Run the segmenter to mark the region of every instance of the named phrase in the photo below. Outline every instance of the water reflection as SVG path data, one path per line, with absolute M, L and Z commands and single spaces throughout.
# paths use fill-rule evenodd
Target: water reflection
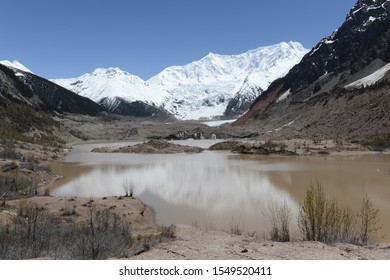
M 87 197 L 124 195 L 123 181 L 127 179 L 135 184 L 135 194 L 155 209 L 157 223 L 164 224 L 181 223 L 207 225 L 217 229 L 228 229 L 233 219 L 239 222 L 248 231 L 259 231 L 265 227 L 261 212 L 267 202 L 284 200 L 296 211 L 298 202 L 302 200 L 308 183 L 318 180 L 323 185 L 327 192 L 338 200 L 352 207 L 357 207 L 365 193 L 369 193 L 376 206 L 380 208 L 382 221 L 386 232 L 390 232 L 390 227 L 386 220 L 390 212 L 389 200 L 390 196 L 390 177 L 386 171 L 390 169 L 388 156 L 345 157 L 341 158 L 331 157 L 314 159 L 297 157 L 289 158 L 274 158 L 241 156 L 223 152 L 208 152 L 192 155 L 183 154 L 171 155 L 102 154 L 89 153 L 90 147 L 77 147 L 68 157 L 62 168 L 69 181 L 59 181 L 57 187 L 50 193 L 55 196 L 78 196 Z

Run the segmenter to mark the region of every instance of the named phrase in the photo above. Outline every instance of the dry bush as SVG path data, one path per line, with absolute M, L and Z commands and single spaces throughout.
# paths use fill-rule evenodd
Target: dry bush
M 133 197 L 135 188 L 135 184 L 131 181 L 127 181 L 129 180 L 127 178 L 123 180 L 122 186 L 125 192 L 125 197 Z
M 89 208 L 88 216 L 88 220 L 80 225 L 76 224 L 72 226 L 71 231 L 72 234 L 68 236 L 68 242 L 65 242 L 71 245 L 70 248 L 72 255 L 78 259 L 106 259 L 112 257 L 118 257 L 122 254 L 124 249 L 130 245 L 132 241 L 131 233 L 129 227 L 123 223 L 119 216 L 107 209 L 100 209 L 93 206 Z
M 20 215 L 14 217 L 10 223 L 6 224 L 0 224 L 0 259 L 25 259 L 43 257 L 58 259 L 105 259 L 113 257 L 121 257 L 123 252 L 129 247 L 132 241 L 131 234 L 129 227 L 123 223 L 119 216 L 106 209 L 90 208 L 88 220 L 82 223 L 77 223 L 72 219 L 68 219 L 66 223 L 44 209 L 38 207 L 34 204 L 23 202 L 19 208 Z
M 232 218 L 230 223 L 229 226 L 229 233 L 235 235 L 242 235 L 244 231 L 243 228 L 242 223 L 241 225 L 240 220 L 237 220 Z
M 360 209 L 358 213 L 359 233 L 360 242 L 364 245 L 371 241 L 375 237 L 376 233 L 380 230 L 378 214 L 379 214 L 379 209 L 375 208 L 367 194 L 363 199 Z
M 292 217 L 291 213 L 291 209 L 285 200 L 282 204 L 278 204 L 273 201 L 268 202 L 266 207 L 263 211 L 263 214 L 271 227 L 270 234 L 270 238 L 272 241 L 283 242 L 289 242 L 291 238 L 290 237 L 290 229 L 291 217 Z
M 77 214 L 76 210 L 76 206 L 70 206 L 72 205 L 68 202 L 70 201 L 66 201 L 63 208 L 59 210 L 63 212 L 62 215 L 63 216 L 72 216 Z
M 0 257 L 10 259 L 19 259 L 36 258 L 42 256 L 47 255 L 52 247 L 54 251 L 57 247 L 53 242 L 60 232 L 59 220 L 57 219 L 46 210 L 41 208 L 34 204 L 24 202 L 19 205 L 18 211 L 18 215 L 13 218 L 11 223 L 7 225 L 8 230 L 2 233 L 2 237 L 0 239 L 7 240 L 7 245 L 10 247 L 3 247 L 4 251 Z

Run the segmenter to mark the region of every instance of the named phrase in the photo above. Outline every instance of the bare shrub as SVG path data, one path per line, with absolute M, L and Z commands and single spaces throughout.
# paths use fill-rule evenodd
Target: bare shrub
M 130 181 L 129 182 L 127 178 L 123 181 L 122 185 L 125 192 L 125 197 L 133 197 L 134 193 L 135 187 L 134 183 Z
M 291 209 L 285 200 L 281 205 L 276 203 L 271 201 L 272 202 L 268 202 L 263 214 L 271 227 L 270 234 L 270 238 L 272 241 L 283 242 L 290 242 L 290 233 L 291 213 Z
M 2 193 L 7 192 L 8 197 L 13 198 L 17 198 L 23 195 L 26 196 L 32 196 L 36 195 L 37 191 L 37 187 L 35 184 L 31 183 L 31 179 L 27 176 L 23 174 L 19 173 L 19 166 L 15 163 L 16 168 L 11 171 L 2 173 L 0 172 L 0 192 Z M 10 165 L 14 166 L 14 163 L 10 163 Z
M 101 209 L 94 207 L 90 207 L 88 215 L 88 220 L 84 224 L 74 226 L 73 231 L 77 233 L 77 239 L 72 238 L 74 246 L 72 248 L 73 254 L 79 259 L 104 259 L 115 256 L 119 256 L 126 245 L 130 245 L 132 241 L 131 235 L 129 227 L 125 225 L 117 214 L 113 213 L 107 209 Z
M 65 216 L 72 216 L 77 214 L 76 209 L 76 207 L 74 206 L 72 207 L 68 201 L 66 201 L 63 208 L 60 210 L 63 211 L 62 215 Z
M 33 206 L 33 204 L 32 204 L 25 199 L 20 199 L 18 202 L 17 211 L 17 215 L 22 217 L 26 217 L 29 211 Z
M 243 233 L 243 227 L 239 220 L 234 219 L 232 218 L 230 223 L 229 226 L 229 233 L 231 234 L 238 235 L 242 235 Z
M 8 253 L 7 258 L 17 259 L 36 258 L 47 254 L 51 247 L 55 250 L 56 246 L 52 243 L 53 239 L 52 236 L 57 236 L 59 227 L 59 221 L 46 210 L 38 207 L 34 204 L 28 203 L 23 203 L 19 211 L 21 215 L 16 216 L 12 220 L 12 224 L 9 228 L 9 236 L 7 238 L 12 245 Z
M 170 241 L 174 239 L 175 239 L 176 226 L 172 225 L 168 227 L 164 226 L 159 228 L 158 232 L 154 233 L 155 234 L 142 235 L 138 235 L 138 236 L 134 238 L 134 241 L 132 245 L 132 250 L 134 255 L 138 255 L 148 251 L 153 247 L 161 243 Z
M 367 194 L 363 199 L 360 209 L 358 213 L 359 233 L 360 241 L 362 245 L 366 245 L 371 239 L 373 239 L 376 234 L 380 229 L 378 216 L 379 212 L 379 209 L 375 208 Z
M 91 206 L 87 221 L 81 223 L 77 223 L 72 219 L 68 219 L 66 223 L 51 214 L 46 210 L 38 207 L 34 204 L 23 202 L 19 212 L 22 214 L 15 217 L 7 224 L 0 224 L 0 259 L 24 259 L 42 257 L 46 257 L 58 259 L 104 259 L 112 257 L 120 257 L 125 249 L 129 247 L 132 241 L 130 230 L 128 226 L 123 223 L 119 216 L 111 212 L 107 209 L 98 209 Z

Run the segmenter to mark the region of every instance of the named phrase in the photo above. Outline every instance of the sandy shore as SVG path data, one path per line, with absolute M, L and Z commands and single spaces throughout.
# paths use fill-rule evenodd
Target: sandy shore
M 318 242 L 292 242 L 284 243 L 256 240 L 254 237 L 233 235 L 225 232 L 204 230 L 188 225 L 175 225 L 175 232 L 176 239 L 167 243 L 162 243 L 153 248 L 149 251 L 132 258 L 137 259 L 156 259 L 213 260 L 238 260 L 242 259 L 255 260 L 361 260 L 365 259 L 376 260 L 390 259 L 390 244 L 380 244 L 361 247 L 349 244 L 337 244 L 329 245 Z
M 159 243 L 145 251 L 138 249 L 130 248 L 134 259 L 162 260 L 173 259 L 201 260 L 208 259 L 213 260 L 244 259 L 259 260 L 263 259 L 274 260 L 318 260 L 322 259 L 337 260 L 347 260 L 368 259 L 372 260 L 383 259 L 390 259 L 390 244 L 379 244 L 361 247 L 349 244 L 337 244 L 329 245 L 318 242 L 295 242 L 281 243 L 262 240 L 253 237 L 241 235 L 235 235 L 221 231 L 211 231 L 188 225 L 175 225 L 171 227 L 175 239 Z M 21 203 L 31 203 L 48 210 L 56 216 L 64 220 L 71 218 L 81 222 L 86 220 L 89 206 L 94 205 L 103 209 L 107 208 L 120 215 L 124 221 L 131 226 L 133 237 L 138 241 L 161 233 L 161 229 L 154 223 L 152 209 L 136 198 L 124 197 L 90 198 L 66 198 L 44 197 L 33 197 L 22 200 L 15 200 L 7 202 L 7 210 L 0 211 L 0 221 L 7 221 L 17 214 L 17 209 Z
M 152 209 L 137 198 L 125 197 L 84 198 L 77 197 L 71 198 L 67 198 L 44 196 L 35 196 L 30 198 L 7 201 L 5 210 L 0 211 L 0 221 L 8 220 L 13 216 L 17 215 L 17 211 L 21 204 L 34 204 L 39 207 L 48 211 L 57 217 L 65 220 L 70 217 L 77 222 L 85 221 L 88 214 L 88 210 L 90 206 L 93 206 L 104 209 L 109 209 L 118 214 L 124 221 L 130 225 L 135 234 L 151 232 L 158 228 L 154 222 Z

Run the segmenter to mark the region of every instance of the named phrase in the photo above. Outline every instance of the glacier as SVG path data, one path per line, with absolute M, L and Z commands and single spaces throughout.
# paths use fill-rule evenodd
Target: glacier
M 76 78 L 62 79 L 52 79 L 51 81 L 67 89 L 98 103 L 104 103 L 105 108 L 116 108 L 120 102 L 141 102 L 152 106 L 159 107 L 173 114 L 176 118 L 184 120 L 213 120 L 223 116 L 228 107 L 233 113 L 240 111 L 235 107 L 247 106 L 266 89 L 275 79 L 283 77 L 292 67 L 298 63 L 309 50 L 304 48 L 300 43 L 290 41 L 251 50 L 241 54 L 233 55 L 223 55 L 210 53 L 201 59 L 182 66 L 172 66 L 165 69 L 156 75 L 145 81 L 141 78 L 115 67 L 95 69 L 92 73 L 88 73 Z M 32 72 L 17 61 L 0 61 L 4 65 L 27 72 Z
M 103 100 L 112 102 L 113 106 L 119 102 L 116 98 L 130 102 L 139 101 L 163 108 L 179 119 L 185 120 L 214 119 L 223 115 L 231 99 L 238 95 L 247 102 L 252 101 L 266 89 L 272 81 L 285 75 L 293 66 L 299 62 L 308 51 L 299 42 L 284 42 L 273 45 L 254 49 L 238 55 L 223 55 L 210 53 L 201 59 L 182 66 L 172 66 L 165 69 L 156 75 L 145 81 L 139 77 L 115 67 L 107 68 L 100 68 L 76 78 L 51 80 L 59 85 L 99 103 Z

